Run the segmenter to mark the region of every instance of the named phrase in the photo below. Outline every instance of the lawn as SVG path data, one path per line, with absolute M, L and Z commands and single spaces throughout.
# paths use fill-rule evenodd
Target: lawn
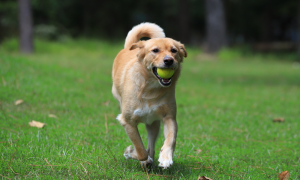
M 114 57 L 123 46 L 123 42 L 104 42 L 80 39 L 82 40 L 69 40 L 58 42 L 36 41 L 36 53 L 32 55 L 22 55 L 17 52 L 17 40 L 6 41 L 0 48 L 0 178 L 5 179 L 164 179 L 195 179 L 199 176 L 205 176 L 215 179 L 278 179 L 278 173 L 288 170 L 290 174 L 290 179 L 300 179 L 300 65 L 294 61 L 294 54 L 271 54 L 265 55 L 237 50 L 224 50 L 214 57 L 203 54 L 200 50 L 194 47 L 187 47 L 188 56 L 183 65 L 183 70 L 176 89 L 176 96 L 178 108 L 177 119 L 179 128 L 173 166 L 165 171 L 158 167 L 158 153 L 154 156 L 156 167 L 148 173 L 144 171 L 138 161 L 124 159 L 123 152 L 131 143 L 123 128 L 115 118 L 119 113 L 119 108 L 111 93 L 111 70 Z M 46 123 L 45 128 L 30 127 L 28 123 L 33 120 Z M 147 146 L 146 128 L 142 123 L 139 128 L 143 140 Z M 156 145 L 156 153 L 160 150 L 164 140 L 161 133 Z M 284 122 L 273 122 L 273 118 L 284 118 Z M 21 99 L 23 103 L 15 105 L 16 101 Z

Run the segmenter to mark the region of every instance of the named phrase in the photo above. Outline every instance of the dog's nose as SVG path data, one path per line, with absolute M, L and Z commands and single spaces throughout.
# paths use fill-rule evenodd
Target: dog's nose
M 174 61 L 173 58 L 167 55 L 166 55 L 163 60 L 165 65 L 170 66 L 172 65 Z

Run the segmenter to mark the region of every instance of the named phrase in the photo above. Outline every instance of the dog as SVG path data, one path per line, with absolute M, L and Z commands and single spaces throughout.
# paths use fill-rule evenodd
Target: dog
M 139 160 L 144 167 L 154 167 L 155 141 L 158 137 L 161 120 L 163 123 L 163 131 L 165 139 L 159 155 L 159 166 L 165 169 L 170 167 L 173 163 L 173 155 L 176 143 L 177 130 L 176 113 L 175 86 L 180 74 L 183 58 L 188 56 L 183 44 L 170 38 L 166 38 L 163 29 L 154 23 L 142 23 L 132 28 L 126 37 L 124 49 L 119 52 L 116 57 L 113 64 L 112 77 L 113 80 L 112 93 L 115 99 L 119 102 L 121 113 L 116 118 L 124 128 L 133 145 L 126 148 L 124 155 L 126 159 L 134 159 Z M 148 147 L 145 149 L 137 127 L 138 123 L 145 123 L 148 135 Z M 157 72 L 157 68 L 163 69 L 170 68 L 176 70 L 171 78 L 165 79 L 161 78 Z M 144 41 L 138 41 L 145 36 L 151 39 Z

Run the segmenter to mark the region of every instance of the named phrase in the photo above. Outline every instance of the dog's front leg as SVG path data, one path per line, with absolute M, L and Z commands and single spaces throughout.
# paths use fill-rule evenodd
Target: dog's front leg
M 177 128 L 178 130 L 176 119 L 169 116 L 167 116 L 163 118 L 163 122 L 164 134 L 165 139 L 163 147 L 161 149 L 158 161 L 159 161 L 159 166 L 165 168 L 165 169 L 169 167 L 173 164 L 173 159 L 172 161 L 173 155 L 173 153 L 175 149 L 176 144 Z
M 133 146 L 128 146 L 125 151 L 124 154 L 125 158 L 128 159 L 136 159 L 140 161 L 143 166 L 152 166 L 153 162 L 153 160 L 148 154 L 144 147 L 142 140 L 138 131 L 138 130 L 137 126 L 133 126 L 129 124 L 124 124 L 126 125 L 123 125 L 127 134 L 131 140 L 134 146 L 134 148 L 131 147 Z

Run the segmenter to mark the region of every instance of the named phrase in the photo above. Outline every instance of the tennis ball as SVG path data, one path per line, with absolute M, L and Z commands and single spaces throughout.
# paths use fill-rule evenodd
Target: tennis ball
M 173 68 L 165 69 L 157 68 L 157 72 L 160 77 L 164 79 L 168 79 L 172 77 L 175 71 Z

